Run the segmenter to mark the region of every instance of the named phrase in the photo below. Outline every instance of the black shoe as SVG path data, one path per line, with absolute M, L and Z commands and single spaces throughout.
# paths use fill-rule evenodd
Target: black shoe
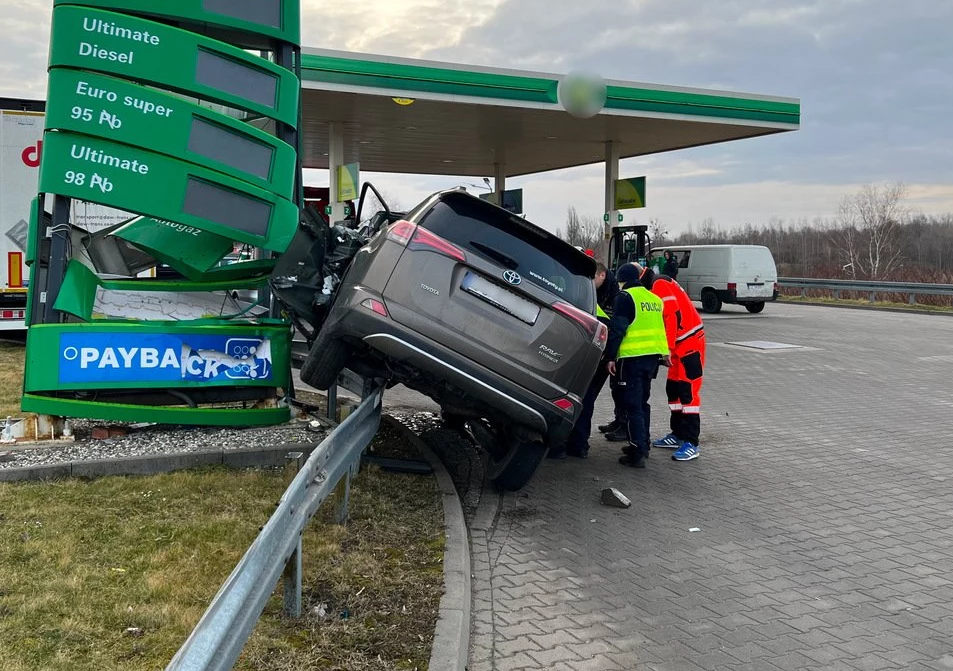
M 628 433 L 625 427 L 622 428 L 605 434 L 605 439 L 610 442 L 628 442 L 629 440 Z
M 635 457 L 627 454 L 619 458 L 618 463 L 625 466 L 642 469 L 646 468 L 646 462 L 644 457 Z
M 558 449 L 550 449 L 546 456 L 547 459 L 557 460 L 566 459 L 567 457 L 567 451 L 563 448 Z
M 601 425 L 597 427 L 598 431 L 602 433 L 607 433 L 625 429 L 625 422 L 616 419 L 609 423 L 605 425 Z
M 588 445 L 584 448 L 568 448 L 566 452 L 569 456 L 577 458 L 584 459 L 588 458 L 589 450 Z

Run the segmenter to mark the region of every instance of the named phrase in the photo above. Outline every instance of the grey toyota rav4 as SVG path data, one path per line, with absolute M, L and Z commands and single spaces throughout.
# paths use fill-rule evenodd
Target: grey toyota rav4
M 437 192 L 407 213 L 391 213 L 384 204 L 361 225 L 370 184 L 364 184 L 354 226 L 361 247 L 354 252 L 329 298 L 327 281 L 312 281 L 310 287 L 324 289 L 304 319 L 313 327 L 310 352 L 301 369 L 301 379 L 316 388 L 327 389 L 346 366 L 363 375 L 410 387 L 431 397 L 440 405 L 445 421 L 467 433 L 488 452 L 488 476 L 500 489 L 517 490 L 527 483 L 550 447 L 565 440 L 580 410 L 582 398 L 604 350 L 607 330 L 595 317 L 594 259 L 521 217 L 459 189 Z M 286 268 L 284 284 L 280 267 L 271 283 L 279 298 L 302 279 Z M 295 246 L 299 256 L 315 255 L 300 243 Z

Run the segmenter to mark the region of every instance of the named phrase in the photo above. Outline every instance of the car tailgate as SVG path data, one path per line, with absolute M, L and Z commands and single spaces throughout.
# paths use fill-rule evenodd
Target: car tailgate
M 529 282 L 512 283 L 520 276 L 481 258 L 468 258 L 466 262 L 435 252 L 418 250 L 404 252 L 386 286 L 384 296 L 389 312 L 395 321 L 454 350 L 539 395 L 552 399 L 569 392 L 582 395 L 588 382 L 586 373 L 591 371 L 601 352 L 584 328 L 571 317 L 551 307 L 558 299 Z

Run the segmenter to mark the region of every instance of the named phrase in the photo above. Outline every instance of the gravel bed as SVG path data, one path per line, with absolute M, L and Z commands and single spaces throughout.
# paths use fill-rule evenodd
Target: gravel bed
M 59 442 L 52 444 L 0 445 L 0 454 L 11 452 L 13 459 L 0 461 L 0 468 L 14 468 L 136 456 L 180 453 L 222 449 L 231 450 L 268 447 L 284 444 L 320 442 L 331 430 L 325 421 L 316 430 L 306 421 L 295 420 L 281 425 L 249 428 L 233 428 L 156 425 L 145 426 L 84 420 L 71 420 L 70 424 L 76 439 L 74 442 Z M 99 439 L 91 438 L 93 428 L 122 427 L 128 435 Z

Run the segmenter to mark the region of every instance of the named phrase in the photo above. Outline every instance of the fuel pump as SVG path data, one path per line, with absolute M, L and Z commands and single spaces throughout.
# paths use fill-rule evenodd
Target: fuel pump
M 608 249 L 608 266 L 614 272 L 623 264 L 635 261 L 644 266 L 651 247 L 651 241 L 649 237 L 647 225 L 634 225 L 630 226 L 613 226 Z

